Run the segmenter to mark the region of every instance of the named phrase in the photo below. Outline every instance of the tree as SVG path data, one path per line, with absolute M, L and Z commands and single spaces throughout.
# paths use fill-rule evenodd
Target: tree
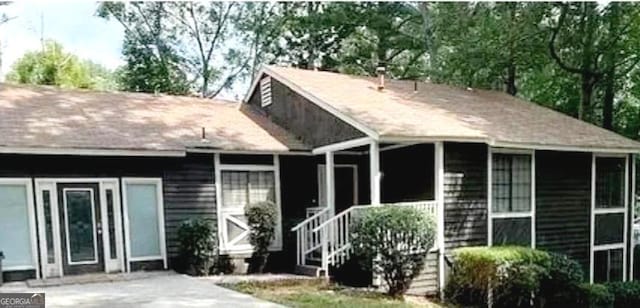
M 142 69 L 135 64 L 141 62 L 151 64 L 151 69 L 141 72 L 157 81 L 150 85 L 158 87 L 152 91 L 174 91 L 173 87 L 167 87 L 165 83 L 178 81 L 179 86 L 187 85 L 193 91 L 204 97 L 212 97 L 231 87 L 236 80 L 246 77 L 250 61 L 245 48 L 231 43 L 235 37 L 234 22 L 245 18 L 244 6 L 234 2 L 133 2 L 129 3 L 115 2 L 105 2 L 99 6 L 98 15 L 105 18 L 114 18 L 125 28 L 126 44 L 135 48 L 135 52 L 124 50 L 129 62 L 138 70 Z M 125 74 L 132 71 L 129 65 L 124 68 Z M 149 91 L 148 87 L 140 87 L 140 91 Z
M 176 35 L 175 30 L 167 26 L 168 17 L 164 10 L 165 2 L 150 2 L 142 3 L 134 2 L 127 4 L 120 2 L 102 2 L 97 11 L 98 16 L 108 19 L 113 18 L 118 20 L 125 30 L 122 53 L 127 63 L 117 71 L 119 82 L 124 90 L 131 91 L 152 93 L 157 92 L 180 95 L 187 94 L 190 86 L 185 73 L 180 66 L 181 59 L 172 43 L 172 38 Z
M 434 43 L 437 47 L 432 50 L 433 66 L 433 76 L 436 81 L 456 84 L 469 87 L 499 89 L 516 96 L 521 77 L 528 71 L 544 64 L 544 43 L 542 33 L 537 26 L 541 22 L 545 8 L 545 4 L 520 3 L 510 2 L 508 3 L 439 3 L 432 8 L 430 15 L 432 19 Z
M 60 44 L 54 41 L 46 41 L 41 51 L 33 51 L 25 53 L 20 59 L 18 59 L 7 76 L 7 80 L 25 84 L 53 85 L 62 87 L 107 90 L 115 89 L 116 86 L 111 72 L 100 65 L 87 60 L 83 60 L 72 54 L 65 52 Z
M 594 122 L 593 107 L 594 90 L 598 82 L 605 80 L 605 104 L 603 108 L 603 126 L 611 128 L 612 124 L 613 106 L 617 76 L 625 75 L 635 67 L 640 59 L 637 52 L 631 46 L 638 43 L 638 10 L 635 4 L 624 10 L 619 9 L 620 3 L 611 3 L 601 10 L 596 3 L 580 2 L 582 3 L 567 3 L 559 4 L 557 16 L 557 20 L 550 30 L 549 49 L 551 57 L 559 67 L 568 72 L 580 76 L 581 82 L 581 102 L 579 106 L 578 118 Z

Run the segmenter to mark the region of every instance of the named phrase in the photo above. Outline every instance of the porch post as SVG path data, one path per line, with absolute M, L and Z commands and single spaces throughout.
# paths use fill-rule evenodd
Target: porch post
M 329 151 L 325 155 L 325 173 L 326 195 L 326 206 L 329 207 L 329 214 L 332 218 L 335 214 L 335 181 L 334 174 L 335 176 L 334 159 L 334 153 Z
M 378 142 L 374 141 L 370 143 L 370 196 L 370 200 L 372 205 L 379 205 L 381 201 L 381 191 L 380 182 L 381 178 L 380 167 L 379 146 Z
M 437 238 L 436 236 L 438 251 L 438 287 L 440 291 L 440 296 L 442 299 L 444 295 L 443 290 L 445 282 L 445 262 L 444 255 L 445 257 L 444 214 L 444 147 L 443 142 L 436 142 L 434 145 L 434 190 L 435 200 L 437 204 Z

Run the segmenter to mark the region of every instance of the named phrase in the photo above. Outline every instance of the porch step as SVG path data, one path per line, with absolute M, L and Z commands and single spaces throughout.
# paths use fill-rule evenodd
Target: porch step
M 321 267 L 312 265 L 296 265 L 295 272 L 296 274 L 314 277 L 320 277 L 324 275 L 324 271 Z

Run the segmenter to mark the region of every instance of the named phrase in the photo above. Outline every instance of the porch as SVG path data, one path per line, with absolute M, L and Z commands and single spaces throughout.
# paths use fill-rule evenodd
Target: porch
M 381 144 L 367 138 L 363 138 L 319 148 L 314 151 L 318 158 L 318 205 L 306 208 L 306 218 L 290 230 L 295 233 L 296 247 L 296 272 L 309 275 L 329 277 L 331 269 L 344 265 L 352 257 L 351 234 L 351 227 L 356 217 L 373 208 L 387 206 L 411 207 L 432 216 L 437 226 L 436 242 L 432 251 L 439 255 L 444 243 L 443 216 L 443 179 L 444 175 L 443 162 L 443 144 L 439 142 L 433 143 L 409 143 Z M 434 274 L 440 277 L 444 269 L 438 266 L 444 262 L 432 262 Z M 363 177 L 368 185 L 362 185 Z

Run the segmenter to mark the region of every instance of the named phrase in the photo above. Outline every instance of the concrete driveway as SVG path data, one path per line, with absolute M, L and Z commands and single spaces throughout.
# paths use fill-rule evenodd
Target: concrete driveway
M 167 274 L 137 280 L 70 285 L 41 288 L 29 288 L 23 283 L 9 283 L 0 288 L 0 292 L 45 292 L 46 307 L 163 307 L 232 307 L 236 308 L 249 307 L 283 307 L 278 305 L 244 294 L 217 286 L 209 281 L 193 278 L 185 275 L 175 274 Z

